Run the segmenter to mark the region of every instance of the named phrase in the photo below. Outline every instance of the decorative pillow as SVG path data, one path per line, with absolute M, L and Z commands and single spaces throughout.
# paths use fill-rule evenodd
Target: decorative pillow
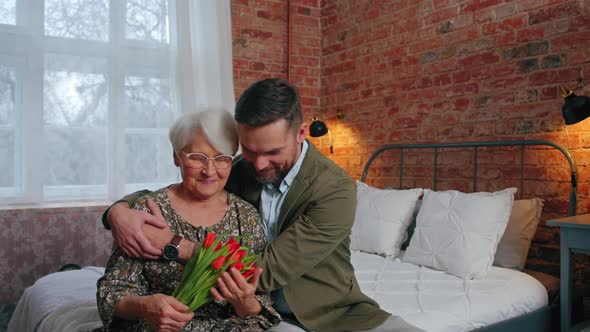
M 385 255 L 397 256 L 407 228 L 411 220 L 416 203 L 423 191 L 422 189 L 395 190 L 391 189 L 380 189 L 372 187 L 357 180 L 357 203 L 355 219 L 351 234 L 351 249 Z
M 481 278 L 485 276 L 492 264 L 497 245 L 507 225 L 513 204 L 516 188 L 511 188 L 492 193 L 485 192 L 471 193 L 463 193 L 456 191 L 435 192 L 430 190 L 425 190 L 420 210 L 417 216 L 417 225 L 403 260 L 412 263 L 431 267 L 466 279 Z
M 499 243 L 498 244 L 493 265 L 512 269 L 523 270 L 525 265 L 531 241 L 535 233 L 540 220 L 543 206 L 543 200 L 536 198 L 524 200 L 515 200 L 507 227 Z

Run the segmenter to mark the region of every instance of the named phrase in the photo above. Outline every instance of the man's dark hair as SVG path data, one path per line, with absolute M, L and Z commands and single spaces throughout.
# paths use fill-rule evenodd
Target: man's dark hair
M 281 119 L 285 119 L 289 124 L 289 128 L 298 127 L 302 122 L 302 116 L 299 93 L 295 87 L 290 85 L 287 81 L 276 78 L 270 78 L 255 82 L 243 92 L 236 104 L 235 113 L 235 119 L 238 123 L 253 127 L 263 126 Z

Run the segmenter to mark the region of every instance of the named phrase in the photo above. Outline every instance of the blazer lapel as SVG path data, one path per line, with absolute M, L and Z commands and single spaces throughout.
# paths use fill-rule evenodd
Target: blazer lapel
M 294 180 L 292 185 L 284 201 L 280 211 L 278 224 L 281 232 L 291 223 L 285 224 L 285 221 L 291 210 L 301 197 L 309 185 L 309 178 L 313 176 L 314 168 L 314 163 L 316 159 L 316 154 L 319 153 L 312 144 L 308 141 L 308 149 L 300 169 Z

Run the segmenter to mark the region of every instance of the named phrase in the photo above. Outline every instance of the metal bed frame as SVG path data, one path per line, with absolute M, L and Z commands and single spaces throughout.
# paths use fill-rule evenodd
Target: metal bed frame
M 372 154 L 365 166 L 360 181 L 365 182 L 372 164 L 381 154 L 387 151 L 399 151 L 399 189 L 403 189 L 404 171 L 404 152 L 408 150 L 423 149 L 430 149 L 434 151 L 433 170 L 433 190 L 437 190 L 437 182 L 438 158 L 440 151 L 445 149 L 468 148 L 473 149 L 473 191 L 477 191 L 478 159 L 478 148 L 483 147 L 520 147 L 520 183 L 519 192 L 522 197 L 524 182 L 525 169 L 524 160 L 526 146 L 543 146 L 555 149 L 561 152 L 568 162 L 571 175 L 569 193 L 568 216 L 576 215 L 577 197 L 577 170 L 575 162 L 568 150 L 556 143 L 544 140 L 521 140 L 519 141 L 495 141 L 440 143 L 416 144 L 402 144 L 384 145 Z M 554 308 L 549 305 L 533 312 L 499 322 L 474 330 L 489 332 L 551 331 L 553 327 L 558 326 L 556 313 L 558 308 Z

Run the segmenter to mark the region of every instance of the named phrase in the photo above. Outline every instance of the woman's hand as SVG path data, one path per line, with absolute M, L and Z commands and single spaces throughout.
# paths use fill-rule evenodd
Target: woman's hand
M 135 210 L 128 207 L 127 203 L 122 202 L 117 204 L 112 207 L 108 215 L 108 219 L 111 226 L 114 239 L 124 253 L 131 257 L 142 257 L 150 259 L 158 259 L 161 254 L 162 247 L 154 244 L 156 241 L 153 234 L 146 234 L 144 225 L 156 231 L 165 229 L 167 225 L 157 205 L 149 199 L 148 205 L 152 214 L 144 211 Z M 170 241 L 171 236 L 166 240 Z M 166 233 L 160 237 L 166 236 Z
M 258 314 L 262 309 L 262 308 L 255 295 L 258 284 L 259 277 L 262 272 L 262 268 L 256 268 L 250 280 L 246 281 L 239 271 L 232 267 L 229 272 L 224 272 L 222 276 L 218 279 L 218 286 L 219 290 L 215 288 L 210 289 L 212 294 L 216 300 L 226 301 L 233 305 L 235 311 L 238 316 L 244 317 Z
M 159 331 L 179 331 L 189 322 L 195 314 L 191 312 L 187 313 L 188 307 L 177 300 L 174 297 L 162 294 L 153 294 L 155 295 L 146 296 L 141 309 L 143 318 L 147 321 L 149 326 Z

